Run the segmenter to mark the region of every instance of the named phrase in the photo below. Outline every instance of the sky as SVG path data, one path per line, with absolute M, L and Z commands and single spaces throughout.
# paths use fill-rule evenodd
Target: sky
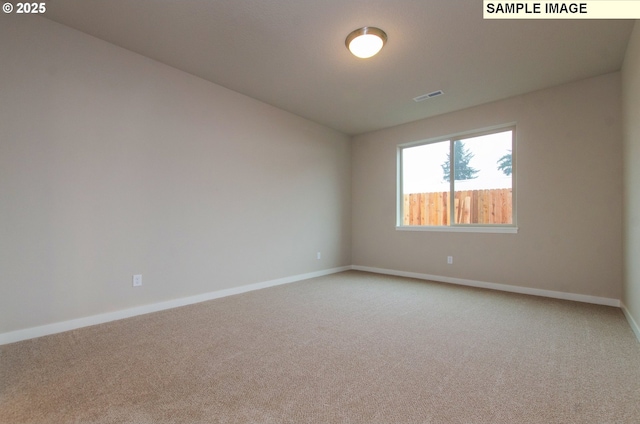
M 465 148 L 475 155 L 468 164 L 479 171 L 475 179 L 457 183 L 455 188 L 465 190 L 470 189 L 510 188 L 512 184 L 512 178 L 504 175 L 498 168 L 498 160 L 512 149 L 512 131 L 503 132 L 465 139 L 464 140 Z M 446 161 L 449 150 L 449 141 L 445 141 L 403 149 L 403 194 L 414 193 L 449 191 L 449 183 L 443 179 L 443 173 L 441 165 Z

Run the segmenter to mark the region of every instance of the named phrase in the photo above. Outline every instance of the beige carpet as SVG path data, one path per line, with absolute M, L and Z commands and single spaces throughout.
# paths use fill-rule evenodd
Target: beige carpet
M 336 423 L 640 423 L 640 346 L 619 309 L 419 281 L 351 271 L 18 343 L 0 347 L 0 423 Z

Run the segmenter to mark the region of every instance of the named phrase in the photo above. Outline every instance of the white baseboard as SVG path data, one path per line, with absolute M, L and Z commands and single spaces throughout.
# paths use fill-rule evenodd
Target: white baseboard
M 515 286 L 472 280 L 418 273 L 393 270 L 354 265 L 350 269 L 375 273 L 427 280 L 454 284 L 495 290 L 523 294 L 589 303 L 609 306 L 620 307 L 621 303 L 620 300 L 616 299 L 569 293 Z
M 269 287 L 286 284 L 354 269 L 361 271 L 441 282 L 474 287 L 574 301 L 617 307 L 621 307 L 638 340 L 640 341 L 640 328 L 621 301 L 616 299 L 569 293 L 515 286 L 472 280 L 363 266 L 353 265 L 324 270 L 246 285 L 148 305 L 60 322 L 0 334 L 0 345 L 16 342 L 122 319 L 197 303 Z
M 4 333 L 0 333 L 0 345 L 11 343 L 34 338 L 58 333 L 94 325 L 178 307 L 197 303 L 274 286 L 286 284 L 345 271 L 350 270 L 351 266 L 345 266 L 286 277 L 278 279 L 241 286 L 173 300 L 152 304 L 96 315 L 14 331 Z
M 621 303 L 621 308 L 630 326 L 639 342 L 640 342 L 640 327 L 634 319 L 633 317 L 627 308 L 624 304 L 625 303 Z

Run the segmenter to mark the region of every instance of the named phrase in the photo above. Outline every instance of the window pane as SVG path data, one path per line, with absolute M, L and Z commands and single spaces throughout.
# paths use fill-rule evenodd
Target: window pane
M 402 197 L 403 201 L 402 210 L 403 217 L 402 225 L 449 225 L 449 197 L 450 185 L 444 178 L 443 164 L 447 162 L 450 148 L 449 140 L 440 142 L 405 148 L 402 151 Z
M 511 171 L 512 157 L 512 131 L 497 133 L 454 141 L 454 223 L 459 224 L 512 224 L 512 175 Z

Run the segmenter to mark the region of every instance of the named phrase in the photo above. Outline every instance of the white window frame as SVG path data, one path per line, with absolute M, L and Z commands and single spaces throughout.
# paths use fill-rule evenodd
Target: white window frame
M 421 231 L 454 232 L 501 233 L 518 233 L 517 220 L 517 194 L 516 183 L 517 179 L 516 162 L 516 144 L 517 134 L 515 122 L 503 125 L 469 131 L 401 144 L 397 145 L 397 186 L 396 209 L 396 230 L 403 231 Z M 402 155 L 404 149 L 423 145 L 449 141 L 451 163 L 450 172 L 454 174 L 454 141 L 462 141 L 466 139 L 512 130 L 512 224 L 477 224 L 455 223 L 454 215 L 455 211 L 454 204 L 454 179 L 450 178 L 449 201 L 450 225 L 403 225 L 404 209 Z

